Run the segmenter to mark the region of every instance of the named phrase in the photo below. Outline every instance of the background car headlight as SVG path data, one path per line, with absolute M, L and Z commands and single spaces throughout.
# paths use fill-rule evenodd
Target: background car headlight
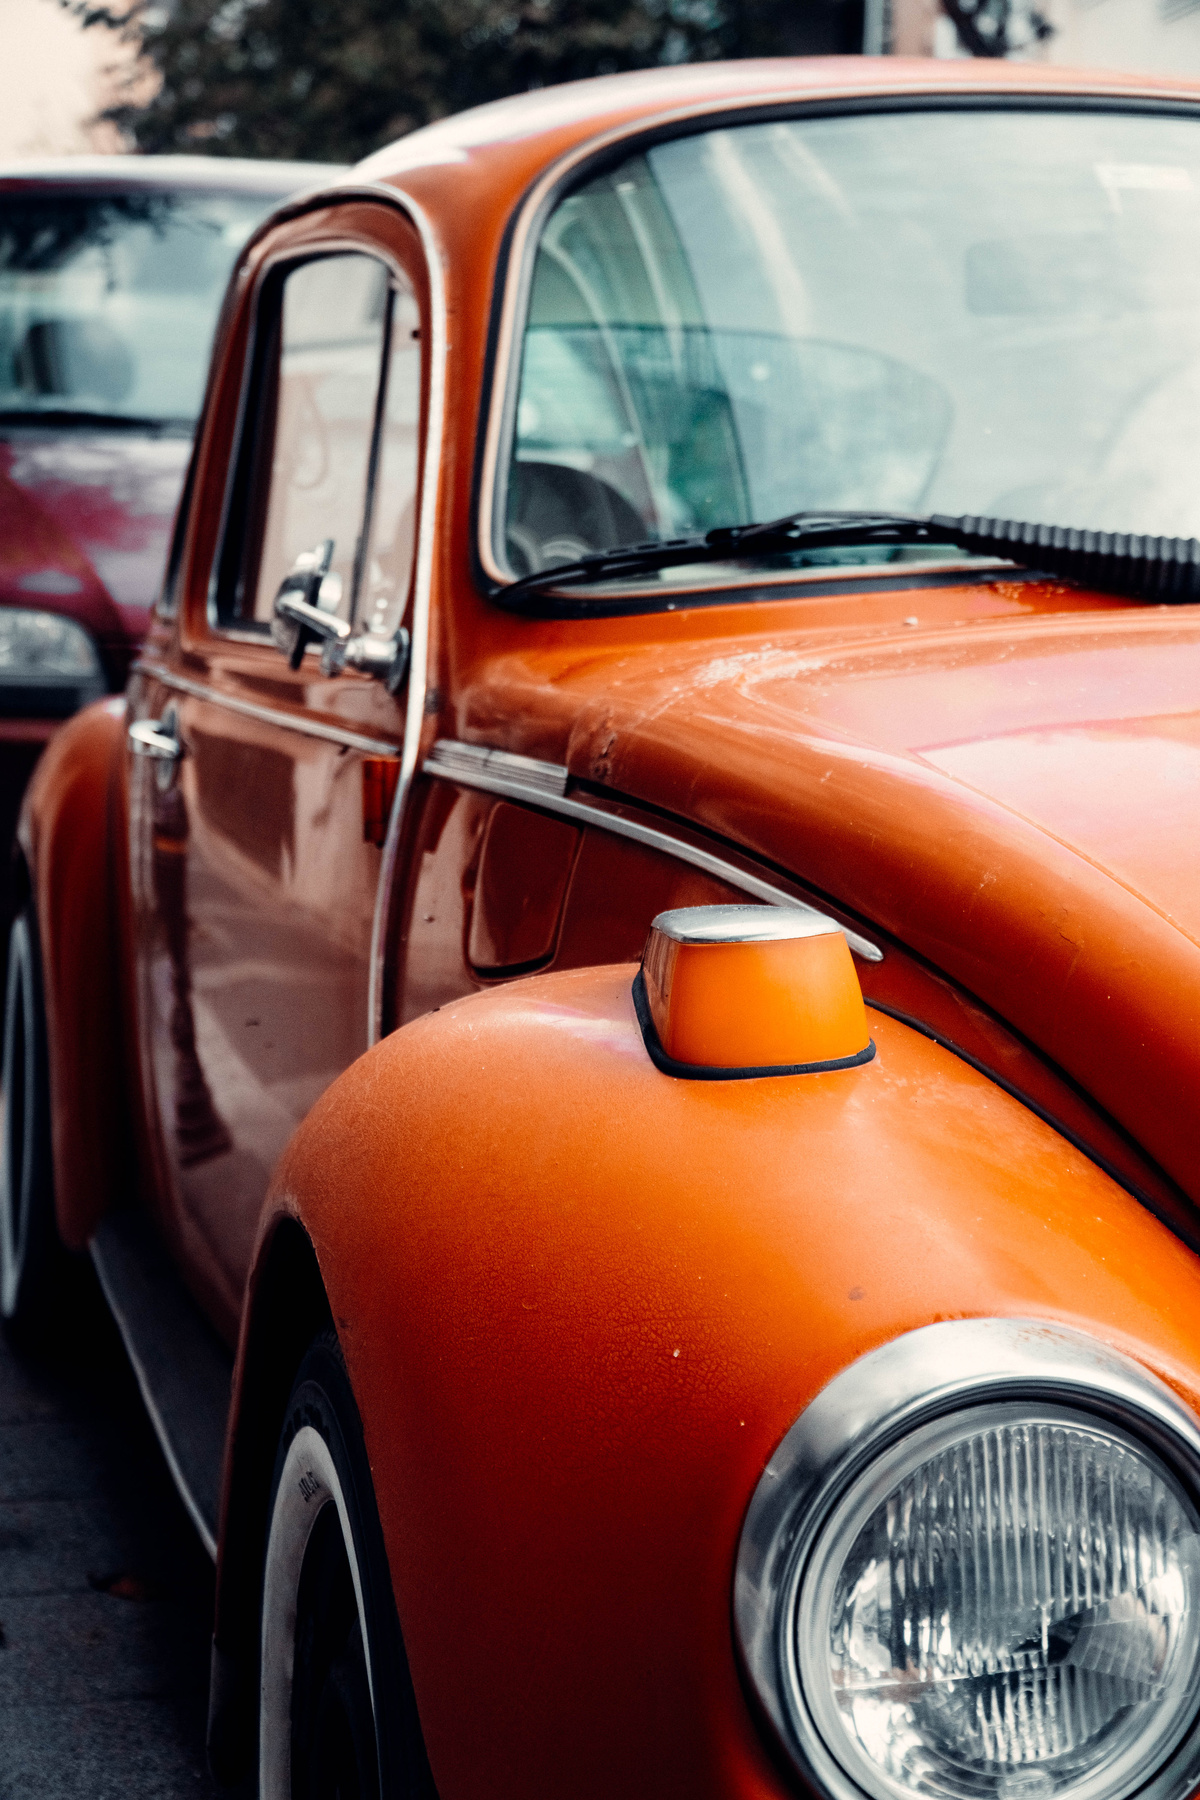
M 787 1436 L 751 1506 L 739 1558 L 735 1611 L 743 1657 L 766 1709 L 802 1772 L 836 1794 L 898 1800 L 921 1794 L 947 1800 L 1122 1800 L 1142 1790 L 1183 1796 L 1200 1777 L 1196 1726 L 1200 1692 L 1200 1432 L 1172 1394 L 1141 1368 L 1077 1333 L 1004 1321 L 972 1321 L 927 1328 L 878 1351 L 836 1378 Z
M 88 632 L 74 620 L 48 611 L 19 607 L 0 607 L 0 714 L 63 717 L 104 694 L 107 686 L 97 647 Z

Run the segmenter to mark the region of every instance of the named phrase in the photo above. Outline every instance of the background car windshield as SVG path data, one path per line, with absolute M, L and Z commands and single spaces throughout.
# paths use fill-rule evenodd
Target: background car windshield
M 218 307 L 236 251 L 273 199 L 261 193 L 87 193 L 69 192 L 0 196 L 0 413 L 99 413 L 191 427 L 199 408 Z
M 1106 112 L 947 110 L 771 122 L 680 138 L 632 158 L 562 201 L 546 227 L 535 262 L 504 508 L 508 565 L 521 574 L 595 547 L 663 537 L 813 508 L 869 508 L 985 514 L 1113 530 L 1200 536 L 1200 128 L 1183 118 Z

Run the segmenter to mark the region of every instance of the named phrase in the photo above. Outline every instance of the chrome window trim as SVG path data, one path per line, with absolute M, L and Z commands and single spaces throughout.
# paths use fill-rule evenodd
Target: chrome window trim
M 560 188 L 577 168 L 621 146 L 710 119 L 712 130 L 762 111 L 794 109 L 796 115 L 826 115 L 846 107 L 885 112 L 929 105 L 950 110 L 984 102 L 1004 109 L 1062 107 L 1081 109 L 1097 106 L 1169 107 L 1180 102 L 1150 78 L 1128 88 L 1099 79 L 1086 93 L 1064 86 L 1001 88 L 984 78 L 956 83 L 952 89 L 924 78 L 901 80 L 886 89 L 856 83 L 811 94 L 789 90 L 736 97 L 709 98 L 623 122 L 571 148 L 545 170 L 518 204 L 499 270 L 503 287 L 490 357 L 485 372 L 487 415 L 476 486 L 473 537 L 478 565 L 489 582 L 502 589 L 516 578 L 497 558 L 498 508 L 504 497 L 498 469 L 516 408 L 520 358 L 512 357 L 514 342 L 525 317 L 532 278 L 536 237 Z M 808 579 L 856 579 L 893 573 L 894 564 L 799 572 Z
M 505 496 L 499 476 L 500 459 L 516 407 L 519 372 L 512 351 L 526 313 L 532 278 L 536 238 L 560 187 L 576 168 L 631 140 L 711 115 L 715 119 L 731 111 L 756 110 L 794 103 L 802 109 L 805 98 L 792 90 L 714 106 L 712 99 L 666 110 L 648 118 L 628 120 L 574 147 L 552 163 L 527 193 L 517 212 L 509 241 L 498 327 L 487 376 L 489 380 L 488 410 L 476 500 L 475 532 L 476 554 L 487 578 L 501 587 L 515 579 L 511 570 L 504 568 L 497 557 L 498 507 Z M 862 87 L 851 87 L 820 96 L 821 102 L 861 96 Z
M 794 1701 L 789 1673 L 792 1606 L 810 1553 L 834 1506 L 876 1457 L 919 1425 L 974 1405 L 1010 1401 L 1065 1404 L 1122 1427 L 1153 1450 L 1179 1478 L 1195 1504 L 1200 1505 L 1200 1429 L 1195 1416 L 1158 1377 L 1132 1359 L 1080 1330 L 1041 1320 L 986 1318 L 940 1322 L 914 1330 L 870 1352 L 837 1374 L 808 1405 L 775 1450 L 752 1496 L 739 1540 L 733 1591 L 734 1637 L 749 1683 L 782 1747 L 807 1781 L 835 1800 L 863 1800 L 863 1793 L 826 1747 L 806 1709 Z M 1148 1800 L 1181 1800 L 1200 1780 L 1200 1712 L 1157 1774 L 1139 1792 Z
M 421 507 L 415 548 L 410 623 L 411 641 L 400 771 L 383 849 L 372 927 L 368 997 L 367 1043 L 373 1046 L 383 1034 L 386 957 L 394 907 L 400 837 L 426 725 L 426 695 L 428 679 L 428 647 L 434 558 L 442 471 L 448 336 L 445 272 L 436 234 L 425 210 L 408 195 L 383 184 L 362 184 L 361 197 L 384 199 L 407 217 L 418 233 L 424 255 L 429 289 L 429 380 L 426 436 L 421 471 Z
M 386 392 L 396 277 L 408 281 L 407 271 L 382 247 L 366 248 L 359 238 L 331 238 L 316 245 L 282 248 L 266 257 L 253 276 L 252 313 L 242 366 L 238 403 L 225 482 L 220 521 L 208 576 L 206 609 L 209 631 L 225 640 L 271 643 L 269 622 L 263 621 L 257 629 L 244 619 L 220 619 L 220 587 L 244 442 L 250 419 L 264 291 L 271 280 L 282 272 L 284 277 L 305 264 L 353 253 L 377 262 L 386 270 L 391 301 L 386 317 L 372 433 L 378 432 L 381 394 Z M 372 455 L 364 500 L 361 539 L 364 543 L 370 531 L 374 502 L 374 459 Z M 357 590 L 352 586 L 352 624 L 357 607 Z M 283 221 L 275 214 L 259 230 Z M 346 197 L 341 190 L 327 199 L 342 202 Z M 388 194 L 394 206 L 397 196 L 393 191 Z
M 426 210 L 403 189 L 378 181 L 335 183 L 285 203 L 261 223 L 243 248 L 242 255 L 274 227 L 325 206 L 357 201 L 382 202 L 400 214 L 415 228 L 423 251 L 429 288 L 429 398 L 421 474 L 422 498 L 413 569 L 410 664 L 405 690 L 405 722 L 400 748 L 401 767 L 383 849 L 372 923 L 366 1029 L 368 1048 L 382 1037 L 386 950 L 395 898 L 393 890 L 401 831 L 425 726 L 430 606 L 444 429 L 448 333 L 444 264 L 436 235 Z M 398 745 L 280 714 L 173 676 L 166 683 L 254 718 L 374 754 L 395 756 Z M 239 441 L 252 346 L 249 342 L 234 441 Z M 226 524 L 223 510 L 210 584 Z M 144 665 L 158 679 L 167 679 L 165 671 Z M 390 266 L 392 259 L 380 250 L 380 258 Z
M 359 751 L 367 755 L 395 757 L 399 747 L 395 742 L 371 737 L 306 717 L 301 713 L 290 713 L 246 700 L 177 674 L 151 661 L 138 659 L 130 673 L 139 673 L 171 689 L 202 701 L 212 703 L 259 722 Z
M 743 870 L 715 854 L 641 822 L 604 811 L 599 806 L 565 795 L 570 772 L 564 767 L 489 748 L 445 739 L 436 741 L 422 766 L 426 775 L 531 804 L 583 824 L 594 826 L 671 856 L 701 870 L 758 899 L 789 910 L 843 932 L 852 951 L 866 962 L 882 962 L 882 949 L 823 912 L 773 884 Z

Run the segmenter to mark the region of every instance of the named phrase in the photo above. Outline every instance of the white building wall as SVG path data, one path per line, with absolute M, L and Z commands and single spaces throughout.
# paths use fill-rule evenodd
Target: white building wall
M 0 71 L 3 81 L 3 101 L 0 105 L 0 159 L 124 149 L 119 135 L 111 125 L 96 122 L 96 115 L 110 102 L 132 59 L 132 50 L 103 28 L 82 29 L 77 19 L 54 0 L 0 0 Z
M 1200 0 L 1047 0 L 1040 10 L 1057 29 L 1036 54 L 1038 59 L 1055 63 L 1180 75 L 1200 75 Z
M 1110 68 L 1149 73 L 1200 76 L 1200 0 L 1013 0 L 1013 37 L 1019 41 L 1030 37 L 1022 15 L 1034 9 L 1054 27 L 1051 37 L 1018 52 L 1016 58 L 1082 67 Z M 965 55 L 953 26 L 935 0 L 875 0 L 886 12 L 887 45 L 893 54 L 956 57 Z

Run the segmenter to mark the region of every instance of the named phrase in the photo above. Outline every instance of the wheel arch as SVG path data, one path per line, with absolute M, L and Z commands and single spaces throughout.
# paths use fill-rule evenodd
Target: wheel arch
M 134 1173 L 133 1050 L 127 1028 L 132 998 L 128 921 L 128 866 L 124 776 L 125 707 L 122 698 L 97 702 L 68 721 L 51 740 L 33 775 L 22 807 L 17 836 L 18 882 L 34 902 L 46 1019 L 56 1216 L 60 1237 L 72 1250 L 85 1248 L 101 1218 L 117 1200 L 128 1196 Z
M 630 968 L 581 969 L 509 983 L 411 1022 L 364 1055 L 317 1102 L 282 1158 L 272 1186 L 261 1267 L 302 1238 L 307 1279 L 333 1315 L 358 1402 L 425 1739 L 441 1792 L 478 1793 L 480 1769 L 506 1768 L 512 1791 L 598 1795 L 634 1784 L 707 1796 L 785 1793 L 740 1684 L 729 1621 L 733 1566 L 745 1506 L 777 1443 L 825 1382 L 868 1350 L 941 1317 L 1001 1316 L 1069 1321 L 1141 1358 L 1195 1404 L 1200 1393 L 1200 1268 L 1180 1242 L 1043 1120 L 941 1046 L 881 1014 L 869 1014 L 879 1056 L 863 1068 L 780 1080 L 692 1082 L 661 1074 L 649 1060 L 633 1013 Z M 235 1546 L 232 1528 L 246 1472 L 234 1448 L 218 1630 L 220 1654 L 241 1655 L 240 1692 L 254 1696 L 246 1598 L 258 1594 L 251 1546 L 263 1506 Z M 257 1310 L 245 1329 L 247 1377 L 278 1306 Z M 253 1401 L 234 1432 L 275 1437 Z

